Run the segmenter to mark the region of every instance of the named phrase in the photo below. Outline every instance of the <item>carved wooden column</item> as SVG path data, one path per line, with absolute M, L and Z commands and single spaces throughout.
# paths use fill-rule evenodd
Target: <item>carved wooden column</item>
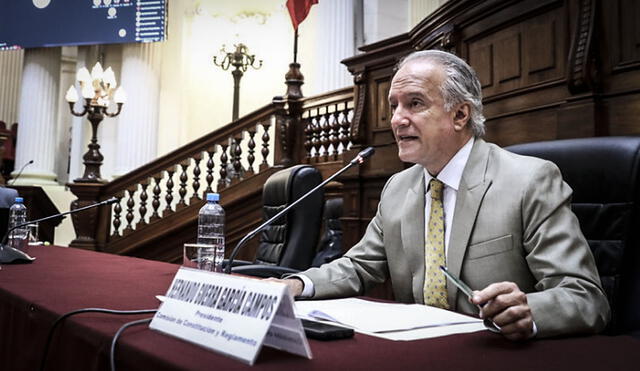
M 106 243 L 106 238 L 110 226 L 111 210 L 111 206 L 102 206 L 93 208 L 77 213 L 70 214 L 77 237 L 68 245 L 72 247 L 90 250 L 101 251 Z M 72 210 L 87 206 L 95 203 L 101 201 L 101 195 L 102 185 L 93 183 L 68 183 L 67 185 L 73 194 L 78 198 L 71 203 L 70 208 Z

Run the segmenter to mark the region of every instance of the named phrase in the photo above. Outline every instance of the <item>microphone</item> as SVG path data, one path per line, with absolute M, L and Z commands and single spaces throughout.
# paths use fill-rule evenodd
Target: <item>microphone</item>
M 255 229 L 251 231 L 240 240 L 231 253 L 225 268 L 225 273 L 230 275 L 232 264 L 237 255 L 244 244 L 258 233 L 287 213 L 294 207 L 338 176 L 353 166 L 362 164 L 364 160 L 374 154 L 376 148 L 368 147 L 362 151 L 347 165 L 332 175 L 324 181 L 312 189 L 275 215 L 266 221 Z
M 12 179 L 11 185 L 15 184 L 15 182 L 21 175 L 24 169 L 29 165 L 34 163 L 34 160 L 31 160 L 29 161 L 23 165 L 18 173 L 15 178 Z
M 2 238 L 0 245 L 0 264 L 31 263 L 35 258 L 30 256 L 24 252 L 7 245 L 6 244 L 8 237 L 14 230 L 28 225 L 33 223 L 37 223 L 66 215 L 72 213 L 83 211 L 92 208 L 112 204 L 118 201 L 117 197 L 113 197 L 106 200 L 80 208 L 68 211 L 21 223 L 9 229 Z

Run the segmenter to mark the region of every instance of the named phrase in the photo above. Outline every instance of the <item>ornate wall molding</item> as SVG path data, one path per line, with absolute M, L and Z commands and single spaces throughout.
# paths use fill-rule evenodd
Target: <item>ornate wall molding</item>
M 595 82 L 596 68 L 595 58 L 593 55 L 594 35 L 594 31 L 596 15 L 596 0 L 580 0 L 576 27 L 569 55 L 569 65 L 567 71 L 567 82 L 569 90 L 572 94 L 576 94 L 594 89 Z
M 354 117 L 350 129 L 350 135 L 353 143 L 362 143 L 364 140 L 364 133 L 366 112 L 364 112 L 367 95 L 367 82 L 365 76 L 365 71 L 355 74 L 354 79 L 355 90 L 356 88 Z

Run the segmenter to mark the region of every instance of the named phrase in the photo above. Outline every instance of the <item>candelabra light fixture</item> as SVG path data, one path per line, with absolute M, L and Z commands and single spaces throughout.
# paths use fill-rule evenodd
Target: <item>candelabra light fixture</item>
M 220 50 L 223 55 L 222 61 L 218 64 L 217 56 L 213 56 L 213 64 L 219 67 L 226 71 L 231 67 L 235 67 L 232 73 L 234 79 L 233 108 L 232 120 L 237 120 L 239 116 L 239 101 L 240 81 L 244 73 L 251 67 L 257 70 L 261 68 L 263 61 L 259 60 L 256 65 L 255 55 L 249 54 L 248 48 L 244 44 L 240 43 L 234 45 L 235 49 L 233 52 L 227 52 L 224 44 Z
M 92 137 L 87 151 L 83 157 L 85 168 L 83 177 L 73 180 L 79 183 L 101 183 L 100 167 L 104 158 L 100 152 L 97 137 L 98 126 L 105 117 L 115 117 L 119 115 L 126 100 L 126 93 L 122 87 L 117 87 L 115 75 L 110 66 L 104 71 L 99 61 L 92 69 L 90 74 L 85 66 L 77 71 L 76 78 L 79 83 L 84 101 L 82 112 L 76 112 L 73 107 L 79 98 L 76 88 L 72 85 L 66 93 L 65 99 L 69 104 L 71 114 L 80 117 L 86 115 L 92 126 Z M 109 105 L 112 100 L 117 105 L 117 109 L 114 113 L 107 111 Z

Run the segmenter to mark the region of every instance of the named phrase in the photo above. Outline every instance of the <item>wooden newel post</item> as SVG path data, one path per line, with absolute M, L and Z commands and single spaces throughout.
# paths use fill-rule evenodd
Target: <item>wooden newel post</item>
M 276 124 L 275 133 L 277 140 L 275 141 L 276 147 L 275 157 L 277 166 L 287 167 L 300 162 L 299 155 L 302 143 L 297 139 L 301 138 L 303 130 L 301 119 L 302 114 L 303 98 L 301 87 L 304 83 L 304 77 L 300 70 L 300 64 L 294 62 L 289 65 L 289 70 L 285 75 L 285 83 L 287 86 L 287 91 L 285 97 L 277 96 L 272 101 L 276 109 Z
M 75 213 L 70 215 L 72 219 L 76 237 L 69 245 L 71 247 L 98 251 L 102 251 L 107 239 L 109 233 L 111 214 L 111 206 L 102 206 Z M 67 185 L 73 194 L 78 198 L 71 203 L 70 209 L 72 210 L 87 206 L 101 201 L 102 187 L 100 184 L 90 183 L 68 183 Z

